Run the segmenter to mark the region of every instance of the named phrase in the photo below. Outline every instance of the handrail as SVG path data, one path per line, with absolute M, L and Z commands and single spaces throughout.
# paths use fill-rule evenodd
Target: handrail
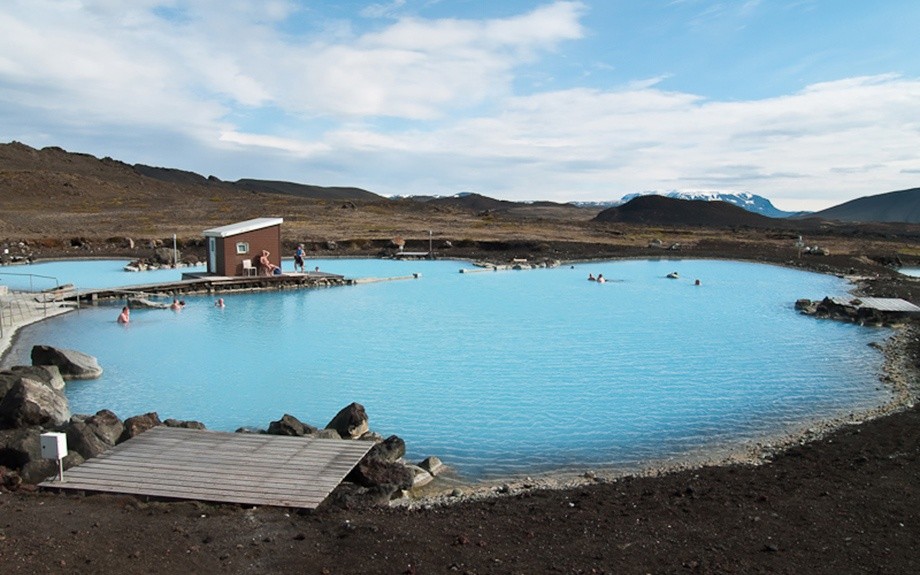
M 8 272 L 0 271 L 0 276 L 4 275 L 24 277 L 29 277 L 30 283 L 30 288 L 28 291 L 35 292 L 33 284 L 32 279 L 35 278 L 49 279 L 55 281 L 55 288 L 60 287 L 60 283 L 57 277 L 38 274 L 28 273 L 22 273 Z

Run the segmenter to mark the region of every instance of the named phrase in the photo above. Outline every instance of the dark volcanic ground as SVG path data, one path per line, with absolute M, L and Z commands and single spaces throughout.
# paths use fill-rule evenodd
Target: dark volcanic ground
M 278 509 L 187 503 L 144 503 L 132 497 L 10 493 L 0 494 L 0 560 L 6 573 L 190 573 L 379 573 L 911 573 L 920 572 L 920 506 L 920 411 L 916 408 L 841 430 L 822 440 L 787 450 L 770 463 L 758 466 L 711 467 L 650 478 L 629 478 L 567 490 L 536 492 L 419 511 L 380 509 L 350 510 L 326 509 L 306 515 Z
M 920 506 L 920 408 L 911 407 L 897 413 L 841 429 L 820 439 L 785 450 L 763 465 L 730 465 L 675 472 L 656 476 L 597 481 L 578 488 L 533 491 L 424 509 L 325 507 L 313 513 L 188 502 L 151 502 L 128 496 L 65 494 L 0 490 L 0 560 L 4 573 L 271 573 L 285 571 L 322 574 L 367 573 L 898 573 L 920 573 Z M 860 285 L 865 293 L 913 298 L 918 281 L 896 276 L 871 261 L 850 258 L 790 259 L 785 255 L 713 245 L 692 254 L 772 261 L 815 269 L 881 277 Z M 920 354 L 920 327 L 911 326 L 898 338 L 897 363 L 915 385 Z M 644 254 L 579 251 L 570 246 L 572 256 L 614 257 Z M 515 247 L 497 246 L 492 253 L 499 259 L 515 253 Z

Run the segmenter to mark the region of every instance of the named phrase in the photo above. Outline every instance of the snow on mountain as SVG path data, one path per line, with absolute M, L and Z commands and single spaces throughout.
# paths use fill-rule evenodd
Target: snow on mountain
M 592 207 L 609 207 L 623 204 L 637 197 L 645 195 L 661 195 L 672 198 L 688 200 L 709 201 L 721 201 L 736 205 L 746 210 L 766 216 L 777 218 L 784 218 L 801 214 L 801 212 L 786 212 L 777 208 L 766 198 L 747 192 L 726 192 L 703 190 L 672 190 L 668 192 L 654 191 L 647 191 L 625 195 L 617 202 L 603 202 L 591 203 Z M 583 202 L 577 205 L 588 205 Z

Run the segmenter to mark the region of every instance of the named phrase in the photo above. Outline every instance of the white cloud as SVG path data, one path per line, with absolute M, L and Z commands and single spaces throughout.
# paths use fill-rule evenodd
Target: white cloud
M 406 2 L 405 0 L 394 0 L 387 4 L 383 4 L 377 3 L 369 5 L 360 11 L 360 15 L 366 18 L 378 18 L 391 17 L 397 14 L 399 10 L 405 6 Z
M 883 76 L 850 79 L 811 86 L 796 94 L 771 99 L 736 102 L 708 101 L 692 95 L 645 88 L 608 91 L 577 89 L 506 99 L 501 114 L 462 121 L 437 131 L 405 134 L 400 144 L 386 143 L 387 149 L 410 149 L 421 158 L 413 174 L 438 171 L 447 189 L 436 190 L 443 193 L 465 189 L 520 199 L 611 199 L 628 192 L 648 189 L 709 188 L 757 192 L 787 206 L 806 207 L 799 199 L 808 196 L 811 208 L 832 204 L 842 195 L 852 197 L 910 186 L 910 169 L 916 166 L 920 151 L 920 80 Z
M 0 139 L 47 145 L 216 174 L 220 178 L 257 177 L 306 181 L 319 174 L 328 179 L 311 183 L 360 185 L 381 193 L 450 193 L 466 190 L 515 199 L 612 199 L 629 192 L 648 189 L 713 188 L 760 193 L 784 208 L 819 207 L 861 195 L 914 186 L 920 153 L 920 79 L 890 75 L 851 78 L 811 85 L 796 93 L 768 99 L 725 102 L 661 88 L 663 77 L 644 78 L 610 89 L 571 88 L 531 93 L 515 92 L 517 70 L 584 36 L 585 5 L 579 2 L 551 2 L 509 18 L 487 20 L 403 18 L 376 23 L 372 32 L 355 32 L 347 22 L 319 21 L 309 5 L 280 1 L 163 0 L 58 2 L 8 0 L 0 8 Z M 299 35 L 287 27 L 296 19 L 308 20 L 317 33 Z
M 330 146 L 322 143 L 311 143 L 289 138 L 243 133 L 231 130 L 220 132 L 219 141 L 241 146 L 244 150 L 251 147 L 264 148 L 288 153 L 302 157 L 307 157 L 330 151 Z

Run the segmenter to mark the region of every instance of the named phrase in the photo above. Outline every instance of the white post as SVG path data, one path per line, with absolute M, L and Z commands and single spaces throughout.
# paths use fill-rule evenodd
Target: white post
M 433 256 L 433 251 L 432 234 L 432 230 L 429 230 L 429 253 L 428 255 L 430 260 Z
M 176 234 L 173 234 L 173 239 L 174 261 L 174 267 L 178 267 L 177 241 Z

